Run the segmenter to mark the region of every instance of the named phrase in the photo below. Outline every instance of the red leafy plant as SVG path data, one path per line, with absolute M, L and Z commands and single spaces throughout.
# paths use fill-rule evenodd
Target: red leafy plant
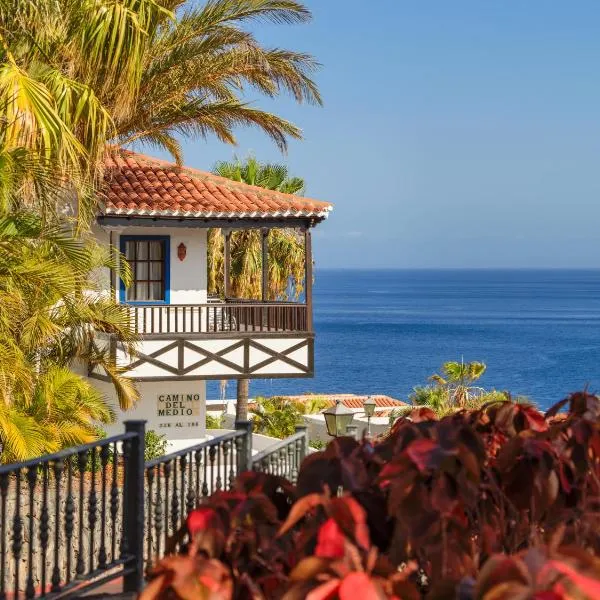
M 577 393 L 559 403 L 543 414 L 532 406 L 500 401 L 473 411 L 462 411 L 438 420 L 432 412 L 421 408 L 398 419 L 385 437 L 379 440 L 339 438 L 303 461 L 296 487 L 280 477 L 259 473 L 244 473 L 237 479 L 231 491 L 216 494 L 188 516 L 187 526 L 173 542 L 186 551 L 166 557 L 155 566 L 142 598 L 223 599 L 346 600 L 394 599 L 525 600 L 588 600 L 600 598 L 600 400 L 589 393 Z

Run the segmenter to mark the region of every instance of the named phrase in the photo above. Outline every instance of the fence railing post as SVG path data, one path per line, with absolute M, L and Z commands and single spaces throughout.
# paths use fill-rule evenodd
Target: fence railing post
M 237 462 L 238 474 L 243 472 L 252 470 L 252 422 L 248 420 L 235 421 L 235 429 L 239 431 L 244 431 L 245 433 L 244 437 L 238 438 L 241 442 L 238 447 L 237 452 Z
M 123 466 L 125 479 L 124 502 L 124 511 L 123 534 L 127 540 L 127 554 L 133 557 L 131 566 L 133 570 L 124 577 L 123 588 L 124 592 L 140 593 L 142 589 L 144 580 L 143 554 L 144 550 L 144 531 L 145 521 L 144 512 L 145 494 L 144 490 L 145 444 L 145 421 L 132 420 L 124 422 L 126 432 L 137 434 L 130 441 L 130 449 Z
M 297 425 L 295 428 L 296 433 L 304 433 L 302 441 L 300 461 L 302 461 L 306 456 L 308 452 L 308 446 L 309 442 L 308 433 L 308 425 Z M 298 469 L 300 466 L 298 464 Z

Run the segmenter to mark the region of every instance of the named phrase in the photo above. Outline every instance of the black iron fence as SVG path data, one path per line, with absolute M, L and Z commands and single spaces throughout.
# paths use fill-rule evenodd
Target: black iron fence
M 219 437 L 148 462 L 145 466 L 147 511 L 145 533 L 145 561 L 148 568 L 164 555 L 167 548 L 167 540 L 172 539 L 185 523 L 186 515 L 213 492 L 229 488 L 238 474 L 248 468 L 248 459 L 251 441 L 247 422 L 237 425 L 237 430 Z
M 257 471 L 264 472 L 283 477 L 294 483 L 296 483 L 300 465 L 307 452 L 307 435 L 305 426 L 297 426 L 295 434 L 279 442 L 259 453 L 251 458 L 252 466 L 252 470 Z
M 251 469 L 278 474 L 294 480 L 307 448 L 305 428 L 299 428 L 295 435 L 252 457 L 252 436 L 250 422 L 236 423 L 236 430 L 219 437 L 151 461 L 144 463 L 144 445 L 145 424 L 142 420 L 125 422 L 125 433 L 96 442 L 25 462 L 0 467 L 0 599 L 76 597 L 111 580 L 122 578 L 124 592 L 137 592 L 143 587 L 144 571 L 168 550 L 167 543 L 183 526 L 187 513 L 216 491 L 229 488 L 238 474 Z
M 136 429 L 136 423 L 127 423 L 124 434 L 22 463 L 0 467 L 0 599 L 48 597 L 78 592 L 86 579 L 100 585 L 107 575 L 125 578 L 125 585 L 131 587 L 135 576 L 136 516 L 134 508 L 137 493 L 134 469 L 139 468 L 140 453 L 143 466 L 143 437 Z

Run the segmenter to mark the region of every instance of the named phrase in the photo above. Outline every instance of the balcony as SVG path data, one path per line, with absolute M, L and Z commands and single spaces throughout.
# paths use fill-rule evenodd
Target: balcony
M 118 365 L 126 375 L 138 381 L 175 381 L 219 379 L 312 377 L 314 373 L 314 335 L 312 331 L 311 307 L 307 304 L 288 302 L 262 302 L 239 300 L 214 300 L 205 304 L 142 304 L 128 305 L 132 326 L 141 339 L 130 354 L 118 339 L 99 335 L 97 343 L 109 345 Z M 106 380 L 107 376 L 96 367 L 89 372 L 90 377 Z
M 195 335 L 247 334 L 262 333 L 278 334 L 283 333 L 311 333 L 307 304 L 288 302 L 259 302 L 248 300 L 214 300 L 206 304 L 187 304 L 151 305 L 137 304 L 128 306 L 133 330 L 144 339 L 159 338 L 163 336 L 175 337 L 180 336 L 188 338 Z

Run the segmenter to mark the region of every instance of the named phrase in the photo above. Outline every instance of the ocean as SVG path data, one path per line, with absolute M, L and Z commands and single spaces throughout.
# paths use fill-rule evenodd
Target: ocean
M 586 387 L 593 392 L 600 390 L 600 270 L 321 270 L 316 271 L 314 289 L 314 321 L 316 333 L 315 379 L 253 380 L 250 386 L 251 396 L 285 394 L 322 393 L 386 394 L 404 400 L 415 386 L 425 384 L 429 375 L 439 370 L 443 362 L 452 360 L 483 361 L 488 366 L 480 385 L 529 397 L 541 407 L 546 408 L 569 393 Z M 218 383 L 210 382 L 207 397 L 219 397 Z M 228 382 L 227 398 L 235 398 L 235 382 Z

